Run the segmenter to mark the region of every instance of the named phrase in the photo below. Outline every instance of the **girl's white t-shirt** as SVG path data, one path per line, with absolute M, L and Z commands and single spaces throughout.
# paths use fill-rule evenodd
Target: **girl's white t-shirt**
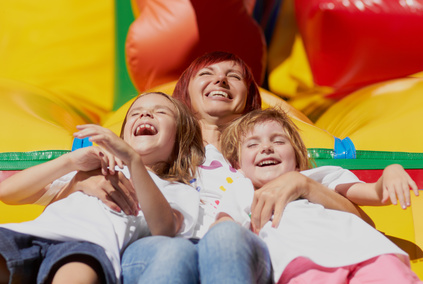
M 339 267 L 358 263 L 383 254 L 397 254 L 408 266 L 409 262 L 408 254 L 402 250 L 381 233 L 353 214 L 335 210 L 326 209 L 320 205 L 311 203 L 307 200 L 301 199 L 289 203 L 284 211 L 278 228 L 272 228 L 270 220 L 260 232 L 259 236 L 268 246 L 274 271 L 275 281 L 279 279 L 286 266 L 297 257 L 305 257 L 322 266 L 329 267 Z M 237 222 L 246 228 L 250 229 L 250 213 L 254 192 L 254 187 L 249 179 L 241 179 L 232 184 L 223 197 L 219 211 L 228 214 Z M 324 166 L 301 172 L 301 173 L 333 189 L 339 184 L 360 182 L 352 172 L 335 166 Z
M 18 232 L 54 240 L 65 241 L 88 241 L 103 247 L 114 267 L 116 275 L 120 279 L 120 255 L 126 247 L 137 239 L 151 234 L 141 210 L 137 216 L 129 216 L 122 212 L 117 212 L 112 210 L 96 197 L 89 196 L 81 192 L 75 192 L 68 197 L 48 205 L 40 216 L 32 221 L 20 223 L 2 224 L 0 226 Z M 177 236 L 180 237 L 189 238 L 193 236 L 194 230 L 198 215 L 199 194 L 191 186 L 177 182 L 171 182 L 159 178 L 156 174 L 148 172 L 169 203 L 171 207 L 181 212 L 185 218 L 181 229 Z M 76 172 L 72 172 L 55 181 L 50 188 L 48 193 L 37 204 L 41 204 L 49 200 L 67 183 L 73 178 Z M 122 172 L 129 178 L 129 170 L 125 167 Z

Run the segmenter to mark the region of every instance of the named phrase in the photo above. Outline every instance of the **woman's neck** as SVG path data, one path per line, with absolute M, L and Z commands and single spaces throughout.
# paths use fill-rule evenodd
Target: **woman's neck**
M 221 133 L 218 125 L 212 123 L 208 123 L 208 122 L 204 120 L 199 121 L 202 132 L 203 140 L 205 145 L 210 144 L 214 145 L 219 151 L 220 149 L 219 141 L 220 139 L 220 135 Z

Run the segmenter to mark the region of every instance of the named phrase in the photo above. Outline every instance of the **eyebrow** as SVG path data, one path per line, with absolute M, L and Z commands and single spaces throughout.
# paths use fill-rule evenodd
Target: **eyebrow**
M 171 108 L 167 106 L 162 105 L 158 105 L 153 108 L 153 110 L 161 109 L 163 108 L 168 110 L 174 114 L 176 114 L 176 112 Z M 145 109 L 141 106 L 137 107 L 135 107 L 129 110 L 128 113 L 132 113 L 131 112 L 140 110 Z
M 243 71 L 241 70 L 233 69 L 235 68 L 230 68 L 227 73 L 235 72 L 236 73 L 241 73 L 239 74 L 243 75 Z M 215 68 L 211 65 L 204 67 L 199 70 L 200 71 L 206 69 L 213 71 L 216 69 L 217 68 Z
M 270 137 L 272 139 L 276 137 L 281 137 L 289 139 L 289 136 L 285 133 L 286 134 L 279 132 L 275 132 L 271 134 Z M 248 136 L 250 137 L 245 136 L 242 143 L 252 140 L 256 140 L 261 138 L 261 136 L 255 135 L 251 136 Z

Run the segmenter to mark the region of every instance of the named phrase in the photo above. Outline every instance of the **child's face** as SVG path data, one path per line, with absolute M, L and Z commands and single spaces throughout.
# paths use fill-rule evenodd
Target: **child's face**
M 255 187 L 259 188 L 268 182 L 287 172 L 297 170 L 297 163 L 294 149 L 287 134 L 282 126 L 277 121 L 267 121 L 256 124 L 253 128 L 244 138 L 241 145 L 240 162 L 240 168 L 247 178 L 252 180 Z
M 242 68 L 236 63 L 232 61 L 223 61 L 205 67 L 199 70 L 191 80 L 188 87 L 188 91 L 190 95 L 191 104 L 194 112 L 201 118 L 209 116 L 215 116 L 221 118 L 228 116 L 233 118 L 233 116 L 242 114 L 245 108 L 248 90 L 244 78 Z
M 137 99 L 132 106 L 127 115 L 127 120 L 124 131 L 124 140 L 134 148 L 143 158 L 144 164 L 151 165 L 160 162 L 169 160 L 174 146 L 176 134 L 176 110 L 174 105 L 164 96 L 157 94 L 146 94 Z

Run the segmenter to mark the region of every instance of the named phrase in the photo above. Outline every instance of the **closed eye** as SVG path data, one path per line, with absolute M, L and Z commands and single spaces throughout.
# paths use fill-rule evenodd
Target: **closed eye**
M 251 144 L 247 144 L 247 148 L 252 148 L 258 145 L 258 144 L 253 143 Z
M 197 75 L 202 76 L 207 75 L 211 75 L 211 72 L 207 71 L 202 71 L 204 72 L 201 72 Z
M 242 77 L 240 75 L 233 73 L 229 74 L 228 77 L 230 77 L 234 78 L 238 80 L 242 80 Z

